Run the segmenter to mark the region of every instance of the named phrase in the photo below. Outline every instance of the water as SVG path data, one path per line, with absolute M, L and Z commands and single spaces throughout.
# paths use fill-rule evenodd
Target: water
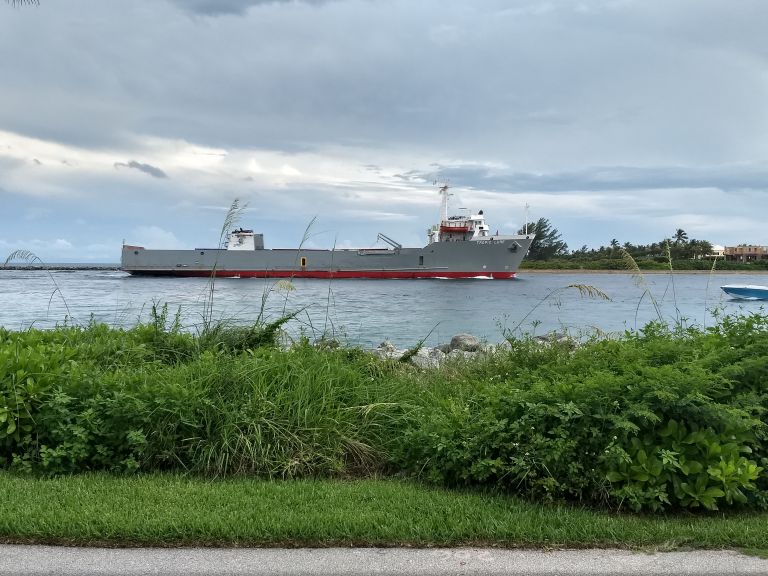
M 523 271 L 516 281 L 473 280 L 293 280 L 290 284 L 261 279 L 218 279 L 215 284 L 214 317 L 244 322 L 256 320 L 262 310 L 267 319 L 275 319 L 285 312 L 302 311 L 289 325 L 290 334 L 317 337 L 326 332 L 352 345 L 375 346 L 386 338 L 401 346 L 409 346 L 428 336 L 427 345 L 447 342 L 454 333 L 469 332 L 493 342 L 500 341 L 506 331 L 514 330 L 540 334 L 553 330 L 582 334 L 596 329 L 613 332 L 639 328 L 658 317 L 651 300 L 630 274 L 532 273 Z M 183 326 L 192 331 L 200 325 L 208 286 L 207 279 L 143 278 L 106 270 L 28 271 L 0 270 L 0 326 L 15 330 L 31 327 L 47 328 L 66 321 L 83 324 L 93 320 L 116 326 L 131 326 L 141 319 L 146 320 L 153 302 L 168 304 L 171 315 L 180 307 Z M 666 321 L 682 318 L 699 325 L 713 325 L 711 310 L 717 308 L 726 313 L 761 311 L 764 303 L 732 300 L 719 289 L 722 284 L 767 284 L 768 276 L 753 274 L 648 274 L 644 278 Z M 611 301 L 583 296 L 569 284 L 591 285 L 608 295 Z

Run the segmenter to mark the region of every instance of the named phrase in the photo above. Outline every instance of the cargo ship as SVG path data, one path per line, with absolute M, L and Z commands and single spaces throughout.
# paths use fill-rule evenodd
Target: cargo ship
M 122 248 L 121 269 L 133 275 L 154 276 L 201 277 L 318 278 L 471 278 L 510 279 L 515 277 L 518 268 L 534 238 L 533 234 L 507 235 L 491 234 L 482 210 L 474 214 L 448 216 L 448 185 L 440 187 L 442 206 L 440 223 L 429 230 L 427 244 L 420 248 L 407 248 L 381 232 L 377 237 L 387 246 L 355 249 L 265 248 L 263 235 L 248 229 L 239 228 L 228 233 L 224 246 L 217 248 L 200 248 L 192 250 L 164 250 L 124 244 Z

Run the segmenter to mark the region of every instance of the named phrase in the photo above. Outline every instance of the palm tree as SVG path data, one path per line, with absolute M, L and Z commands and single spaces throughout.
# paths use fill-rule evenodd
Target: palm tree
M 688 236 L 686 232 L 682 229 L 677 229 L 674 235 L 674 238 L 675 244 L 680 244 L 688 240 Z

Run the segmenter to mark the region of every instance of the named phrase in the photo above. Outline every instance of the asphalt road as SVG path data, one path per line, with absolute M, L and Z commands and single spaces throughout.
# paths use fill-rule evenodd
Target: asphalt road
M 301 549 L 146 549 L 117 549 L 3 545 L 0 549 L 0 575 L 22 576 L 27 575 L 176 575 L 185 576 L 208 575 L 280 575 L 284 576 L 347 575 L 514 575 L 699 575 L 768 575 L 768 560 L 744 555 L 730 551 L 698 551 L 649 554 L 616 550 L 577 550 L 545 551 L 460 548 L 453 549 L 355 548 Z

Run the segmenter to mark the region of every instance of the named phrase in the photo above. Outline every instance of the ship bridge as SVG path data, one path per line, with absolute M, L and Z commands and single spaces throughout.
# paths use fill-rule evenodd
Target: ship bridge
M 448 191 L 448 184 L 440 187 L 439 191 L 442 196 L 442 204 L 440 224 L 432 227 L 428 232 L 428 243 L 475 240 L 490 235 L 489 228 L 485 221 L 483 210 L 479 210 L 477 214 L 448 216 L 448 197 L 452 195 Z
M 253 230 L 240 228 L 229 233 L 226 241 L 225 246 L 228 251 L 233 251 L 260 250 L 264 249 L 264 245 L 263 234 L 256 234 Z

